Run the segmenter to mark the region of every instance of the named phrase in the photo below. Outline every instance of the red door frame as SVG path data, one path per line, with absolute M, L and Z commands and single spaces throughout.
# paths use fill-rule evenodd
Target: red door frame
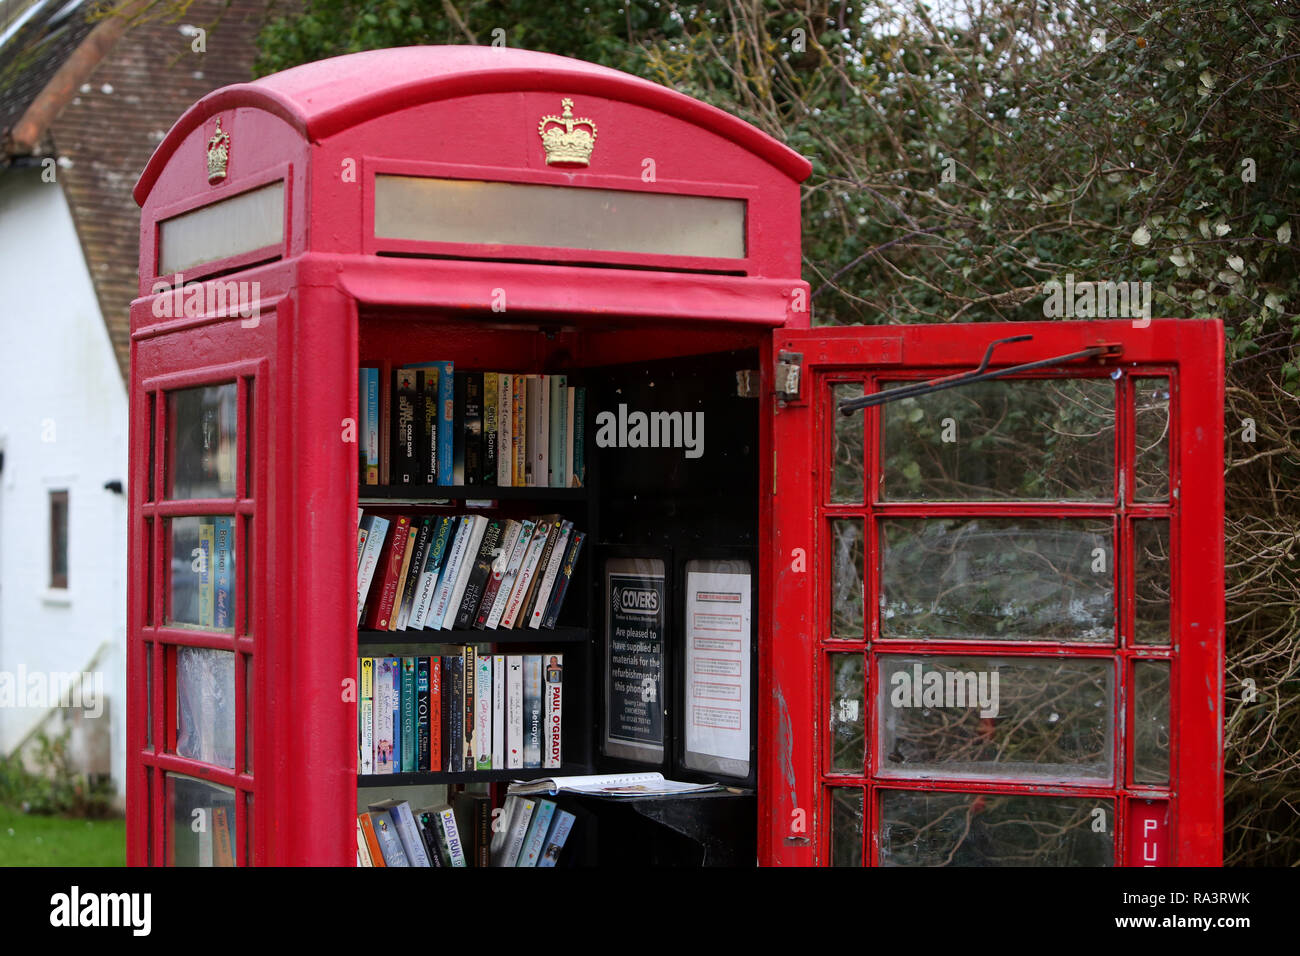
M 863 786 L 867 861 L 876 860 L 873 807 L 878 790 L 886 788 L 1043 792 L 1040 782 L 907 781 L 875 775 L 869 762 L 861 776 L 828 775 L 823 755 L 828 747 L 823 661 L 828 651 L 862 649 L 870 654 L 919 650 L 917 642 L 830 640 L 827 632 L 830 571 L 827 518 L 834 514 L 963 515 L 1010 513 L 1045 517 L 1116 513 L 1115 507 L 1048 503 L 1016 505 L 880 503 L 875 497 L 877 410 L 867 410 L 864 503 L 851 507 L 830 505 L 828 489 L 834 423 L 829 384 L 838 378 L 871 381 L 871 376 L 930 378 L 976 367 L 992 339 L 1031 333 L 1033 341 L 1001 347 L 993 365 L 1004 367 L 1111 342 L 1123 344 L 1123 356 L 1105 367 L 1172 374 L 1171 499 L 1167 506 L 1132 505 L 1132 469 L 1125 468 L 1124 520 L 1168 514 L 1171 523 L 1172 641 L 1170 648 L 1069 648 L 1070 653 L 1116 658 L 1127 670 L 1115 686 L 1116 707 L 1127 715 L 1128 661 L 1134 657 L 1174 659 L 1169 788 L 1127 786 L 1123 746 L 1129 725 L 1114 725 L 1116 787 L 1048 787 L 1048 791 L 1098 796 L 1121 794 L 1114 826 L 1117 861 L 1141 862 L 1130 841 L 1126 807 L 1135 799 L 1169 796 L 1172 833 L 1166 856 L 1174 865 L 1218 865 L 1222 858 L 1223 570 L 1222 410 L 1223 406 L 1222 325 L 1215 321 L 1156 320 L 1144 327 L 1121 321 L 842 328 L 776 332 L 774 350 L 802 355 L 802 387 L 798 399 L 778 406 L 775 415 L 775 512 L 770 554 L 774 577 L 771 656 L 764 671 L 760 789 L 760 860 L 774 865 L 814 865 L 828 862 L 828 782 Z M 1035 653 L 1021 644 L 950 642 L 923 646 L 925 651 L 1009 656 Z M 874 621 L 878 553 L 871 525 L 867 525 L 864 600 L 867 622 Z M 1121 558 L 1119 588 L 1125 610 L 1131 608 L 1131 561 Z M 1133 433 L 1131 414 L 1123 414 L 1116 430 L 1125 443 Z M 874 707 L 868 702 L 866 732 L 870 754 Z M 1131 612 L 1116 620 L 1124 634 Z

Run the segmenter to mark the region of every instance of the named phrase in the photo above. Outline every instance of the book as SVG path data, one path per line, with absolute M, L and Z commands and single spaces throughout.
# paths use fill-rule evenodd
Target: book
M 378 593 L 371 598 L 371 613 L 366 619 L 367 628 L 387 631 L 394 603 L 398 577 L 401 571 L 409 534 L 410 518 L 405 516 L 397 516 L 392 522 L 389 539 L 380 557 L 376 574 L 382 569 L 382 578 Z
M 484 624 L 485 628 L 493 629 L 497 628 L 505 611 L 518 575 L 531 541 L 536 525 L 534 521 L 525 519 L 520 522 L 519 534 L 506 566 L 489 614 Z
M 532 458 L 532 485 L 538 487 L 548 487 L 549 481 L 550 381 L 551 375 L 538 375 L 535 386 L 537 393 L 536 417 L 532 420 L 533 408 L 529 407 L 529 445 Z
M 426 628 L 439 629 L 447 613 L 455 583 L 455 578 L 461 562 L 472 526 L 472 521 L 470 516 L 451 519 L 456 523 L 449 547 L 439 578 L 433 608 L 426 622 Z
M 359 659 L 359 680 L 358 713 L 359 732 L 358 773 L 367 775 L 374 773 L 374 658 L 363 657 Z
M 489 849 L 489 866 L 498 867 L 503 865 L 503 861 L 512 830 L 511 824 L 513 818 L 518 811 L 523 798 L 508 794 L 501 809 L 499 823 L 494 824 Z
M 723 789 L 719 783 L 696 783 L 666 780 L 660 772 L 630 772 L 609 774 L 556 776 L 512 783 L 508 787 L 508 794 L 523 796 L 568 792 L 620 797 L 635 797 L 674 794 L 711 792 Z
M 408 534 L 408 550 L 410 554 L 403 580 L 401 601 L 393 621 L 395 630 L 406 630 L 409 623 L 419 588 L 419 583 L 433 527 L 433 519 L 429 517 L 412 520 Z
M 442 742 L 444 734 L 443 725 L 443 669 L 441 656 L 436 655 L 428 658 L 429 674 L 429 746 L 428 769 L 432 771 L 441 771 L 444 767 Z
M 371 818 L 369 812 L 363 812 L 358 814 L 357 820 L 360 831 L 363 836 L 367 849 L 367 854 L 373 867 L 386 867 L 387 863 L 383 855 L 381 846 Z
M 512 622 L 512 627 L 521 628 L 527 626 L 547 567 L 563 524 L 563 519 L 558 515 L 549 515 L 539 519 L 539 524 L 545 521 L 547 528 L 544 542 L 530 571 L 529 581 L 517 614 Z
M 499 392 L 500 378 L 498 373 L 483 373 L 483 412 L 481 441 L 482 445 L 482 473 L 481 484 L 488 486 L 497 486 L 499 423 Z
M 416 599 L 409 624 L 411 629 L 422 629 L 426 627 L 432 610 L 437 589 L 439 573 L 446 555 L 451 531 L 455 524 L 455 518 L 446 515 L 433 518 L 433 529 L 427 549 L 424 563 L 417 586 Z
M 358 605 L 357 624 L 361 623 L 376 567 L 378 566 L 390 523 L 388 519 L 375 515 L 365 515 L 362 520 L 362 526 L 368 529 L 358 572 Z
M 506 701 L 506 769 L 522 769 L 524 765 L 524 673 L 523 655 L 508 655 L 506 664 L 507 674 Z
M 391 458 L 392 484 L 405 485 L 416 484 L 422 473 L 419 450 L 418 431 L 416 427 L 416 406 L 420 397 L 422 374 L 416 369 L 401 368 L 393 371 L 393 381 Z
M 466 417 L 466 404 L 468 385 L 468 377 L 466 372 L 456 371 L 454 375 L 454 417 L 452 426 L 453 430 L 453 485 L 462 486 L 466 484 L 466 441 L 468 434 L 464 424 Z
M 485 793 L 459 793 L 452 801 L 459 831 L 465 844 L 467 863 L 478 868 L 490 866 L 490 850 L 493 837 L 491 797 Z
M 474 623 L 476 629 L 484 629 L 492 612 L 510 560 L 517 544 L 522 527 L 521 523 L 512 519 L 508 519 L 503 523 L 499 544 L 495 551 Z
M 484 528 L 468 574 L 467 581 L 454 623 L 455 628 L 469 629 L 476 621 L 478 610 L 494 566 L 501 552 L 502 520 L 485 520 Z
M 518 795 L 506 824 L 506 835 L 500 855 L 493 860 L 493 865 L 500 867 L 512 867 L 516 866 L 525 841 L 536 803 L 526 796 Z
M 477 713 L 477 655 L 473 645 L 465 645 L 462 653 L 464 694 L 463 739 L 463 768 L 466 772 L 473 771 L 476 765 L 475 728 Z
M 542 768 L 543 717 L 542 680 L 542 657 L 537 654 L 526 654 L 524 658 L 524 769 Z
M 442 620 L 442 629 L 451 629 L 456 626 L 457 618 L 476 560 L 477 553 L 489 523 L 487 518 L 481 515 L 472 515 L 465 519 L 471 526 L 455 573 L 456 575 L 447 610 Z
M 497 399 L 497 431 L 496 448 L 497 462 L 496 485 L 504 487 L 513 486 L 513 435 L 514 399 L 513 376 L 509 374 L 498 374 Z
M 406 854 L 399 835 L 390 815 L 384 810 L 367 810 L 366 815 L 369 819 L 376 837 L 381 856 L 384 860 L 387 867 L 409 867 L 411 864 Z
M 562 763 L 562 729 L 563 653 L 544 655 L 543 680 L 543 708 L 544 730 L 542 767 L 549 769 L 559 769 Z
M 439 382 L 440 370 L 435 363 L 422 368 L 423 378 L 419 406 L 419 423 L 421 434 L 421 458 L 422 480 L 425 485 L 438 485 L 438 452 L 440 412 L 439 394 L 440 386 Z
M 465 399 L 461 424 L 465 433 L 464 466 L 464 485 L 482 485 L 484 469 L 483 446 L 483 391 L 484 377 L 482 372 L 466 372 L 465 377 Z
M 380 426 L 379 413 L 380 409 L 379 394 L 379 368 L 367 367 L 359 369 L 359 420 L 358 427 L 362 464 L 360 483 L 364 485 L 379 485 L 379 430 Z
M 492 655 L 475 655 L 476 671 L 474 739 L 475 770 L 493 770 L 492 757 L 492 720 L 493 698 Z
M 586 535 L 575 529 L 571 537 L 553 592 L 543 623 L 544 627 L 553 629 L 556 625 Z
M 404 732 L 402 709 L 402 658 L 393 658 L 394 680 L 392 691 L 391 702 L 393 715 L 392 750 L 391 766 L 393 773 L 401 772 L 402 766 L 402 743 Z
M 422 839 L 430 865 L 435 868 L 443 867 L 448 865 L 442 854 L 441 843 L 439 836 L 439 829 L 432 809 L 414 810 L 414 817 Z
M 380 468 L 379 479 L 381 485 L 388 486 L 392 480 L 391 458 L 392 454 L 392 403 L 394 391 L 393 385 L 395 380 L 385 365 L 378 370 L 380 412 L 379 421 Z
M 455 817 L 454 811 L 450 805 L 444 804 L 435 809 L 435 818 L 440 829 L 439 834 L 447 850 L 447 861 L 451 867 L 465 867 L 467 864 L 464 846 Z
M 368 811 L 373 814 L 386 814 L 389 818 L 401 844 L 402 851 L 411 867 L 427 867 L 431 865 L 426 853 L 424 844 L 408 802 L 404 800 L 390 799 L 382 802 L 368 804 Z
M 528 626 L 533 629 L 539 629 L 544 619 L 556 581 L 561 569 L 565 555 L 568 541 L 573 532 L 573 522 L 565 520 L 561 522 L 558 532 L 554 536 L 554 547 L 548 547 L 549 557 L 544 553 L 543 557 L 546 567 L 537 590 L 529 615 Z
M 369 846 L 362 826 L 360 817 L 358 817 L 356 825 L 357 835 L 357 863 L 358 867 L 372 867 L 375 865 L 372 859 Z
M 512 396 L 512 430 L 511 434 L 512 452 L 512 485 L 516 487 L 526 486 L 529 471 L 527 467 L 526 404 L 527 389 L 526 385 L 527 375 L 514 375 L 511 382 Z
M 197 557 L 199 562 L 198 571 L 199 584 L 198 593 L 198 626 L 208 628 L 213 626 L 214 581 L 213 574 L 213 556 L 215 537 L 215 525 L 211 518 L 205 517 L 200 519 L 198 553 Z
M 444 712 L 447 716 L 443 738 L 443 746 L 447 772 L 461 772 L 464 768 L 464 663 L 461 655 L 444 655 L 442 659 L 444 666 L 443 692 L 444 696 Z
M 565 407 L 566 419 L 564 428 L 565 432 L 564 453 L 565 460 L 564 471 L 566 479 L 565 487 L 574 487 L 578 484 L 574 478 L 575 438 L 575 427 L 576 423 L 575 400 L 577 389 L 573 386 L 569 386 L 567 390 Z
M 574 460 L 572 472 L 573 479 L 572 483 L 574 487 L 585 487 L 586 417 L 585 409 L 586 391 L 585 387 L 575 387 L 574 398 L 574 426 L 573 430 Z
M 393 774 L 394 745 L 393 704 L 400 683 L 400 675 L 396 658 L 375 658 L 373 716 L 374 722 L 374 774 Z
M 217 629 L 234 628 L 233 591 L 234 586 L 233 565 L 234 556 L 233 543 L 233 519 L 228 516 L 219 516 L 214 519 L 213 559 L 214 565 L 212 578 L 213 590 L 213 627 Z
M 400 569 L 397 576 L 394 592 L 394 602 L 388 621 L 388 631 L 396 631 L 407 590 L 406 583 L 408 578 L 416 540 L 418 536 L 419 529 L 416 524 L 412 523 L 406 527 L 407 541 Z M 406 608 L 409 618 L 409 603 Z
M 400 739 L 401 745 L 400 764 L 394 759 L 394 771 L 406 773 L 417 771 L 418 747 L 416 706 L 416 662 L 414 657 L 399 658 L 401 671 L 400 702 L 401 728 Z
M 539 423 L 541 411 L 542 375 L 525 375 L 524 380 L 525 389 L 524 398 L 524 411 L 521 424 L 526 448 L 524 460 L 524 485 L 531 487 L 539 485 L 536 467 L 539 437 Z
M 540 859 L 536 862 L 538 867 L 553 867 L 557 865 L 560 855 L 575 821 L 574 815 L 567 811 L 557 809 L 554 815 L 549 833 L 546 838 L 546 844 Z
M 553 801 L 540 799 L 535 802 L 534 811 L 525 835 L 524 841 L 515 865 L 519 867 L 535 867 L 545 847 L 545 841 L 556 807 Z
M 212 809 L 212 840 L 213 846 L 212 857 L 212 865 L 216 867 L 235 867 L 235 861 L 232 837 L 231 815 L 233 815 L 233 807 L 217 806 Z
M 420 656 L 416 661 L 416 733 L 417 737 L 415 769 L 419 772 L 427 772 L 434 768 L 431 762 L 431 737 L 430 658 Z
M 509 629 L 516 626 L 516 620 L 521 616 L 523 603 L 531 587 L 536 570 L 550 533 L 550 522 L 545 518 L 539 518 L 536 522 L 532 536 L 517 575 L 508 601 L 500 621 L 500 627 Z
M 492 740 L 490 765 L 492 769 L 506 769 L 505 756 L 506 694 L 506 657 L 500 653 L 492 656 Z
M 548 377 L 548 477 L 547 484 L 551 487 L 567 488 L 568 482 L 564 471 L 565 451 L 567 440 L 567 409 L 568 380 L 565 374 L 553 374 Z

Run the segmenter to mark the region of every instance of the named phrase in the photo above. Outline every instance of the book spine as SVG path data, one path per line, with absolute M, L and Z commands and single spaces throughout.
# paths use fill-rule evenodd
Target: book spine
M 391 460 L 393 453 L 392 446 L 392 402 L 395 379 L 383 373 L 383 369 L 376 369 L 381 409 L 377 424 L 380 444 L 380 485 L 387 486 L 392 482 L 392 471 Z
M 456 620 L 477 557 L 477 553 L 488 524 L 487 518 L 475 514 L 467 519 L 470 523 L 470 530 L 457 572 L 447 611 L 443 619 L 442 625 L 444 629 L 451 629 L 456 626 Z
M 357 863 L 358 867 L 374 867 L 362 826 L 359 817 L 357 823 Z
M 211 518 L 200 519 L 199 531 L 198 560 L 199 587 L 198 622 L 200 627 L 211 628 L 213 624 L 214 581 L 213 572 L 213 557 L 215 538 L 215 524 Z
M 426 657 L 418 657 L 417 662 L 416 685 L 416 728 L 417 740 L 415 769 L 419 772 L 427 772 L 432 769 L 430 743 L 431 724 L 430 719 L 430 660 Z
M 543 626 L 551 630 L 555 627 L 565 599 L 581 549 L 586 534 L 575 530 L 570 541 L 562 568 L 557 580 L 557 584 L 547 610 Z
M 392 460 L 392 484 L 407 485 L 415 483 L 419 470 L 419 459 L 415 423 L 416 404 L 418 393 L 417 382 L 418 372 L 412 369 L 398 369 L 393 371 Z
M 394 772 L 393 765 L 394 748 L 393 699 L 399 678 L 395 659 L 384 658 L 376 660 L 374 707 L 374 774 L 390 774 Z
M 565 442 L 564 447 L 566 486 L 574 487 L 578 484 L 574 479 L 575 423 L 576 425 L 575 404 L 576 388 L 570 385 L 566 391 L 566 405 Z
M 505 757 L 506 689 L 506 655 L 492 655 L 492 707 L 491 722 L 492 730 L 491 769 L 506 769 Z
M 463 649 L 462 657 L 464 672 L 464 705 L 463 728 L 463 769 L 467 772 L 475 770 L 476 760 L 475 733 L 477 710 L 477 655 L 473 646 L 467 644 Z
M 429 460 L 431 455 L 430 446 L 430 434 L 425 425 L 426 409 L 426 372 L 422 369 L 418 369 L 415 374 L 415 386 L 411 393 L 412 415 L 411 429 L 412 439 L 411 443 L 413 458 L 411 465 L 411 484 L 416 485 L 424 483 Z
M 541 583 L 550 562 L 550 558 L 563 525 L 563 520 L 557 515 L 548 517 L 548 527 L 546 539 L 533 570 L 531 579 L 518 613 L 513 623 L 516 628 L 526 627 L 530 621 L 534 605 L 538 599 Z
M 461 655 L 449 655 L 444 657 L 449 676 L 444 686 L 450 686 L 450 695 L 446 698 L 445 703 L 448 713 L 448 732 L 444 739 L 444 749 L 448 758 L 447 767 L 448 772 L 461 772 L 464 765 L 464 702 L 465 698 L 464 677 L 464 664 Z
M 485 622 L 485 627 L 491 629 L 497 628 L 505 611 L 520 569 L 535 530 L 535 522 L 526 519 L 520 522 L 519 536 L 512 551 L 490 612 Z
M 483 425 L 483 385 L 484 377 L 481 372 L 468 372 L 466 376 L 464 412 L 462 424 L 465 434 L 464 469 L 464 485 L 481 485 L 483 480 L 483 451 L 482 447 Z
M 562 763 L 562 690 L 563 654 L 545 655 L 544 680 L 545 735 L 543 761 L 543 767 L 550 769 L 558 769 Z
M 454 375 L 455 388 L 454 399 L 454 421 L 452 426 L 454 439 L 453 456 L 453 483 L 457 486 L 466 485 L 466 444 L 467 432 L 464 426 L 466 418 L 466 407 L 468 384 L 468 373 L 457 371 Z
M 478 629 L 484 629 L 490 616 L 505 575 L 507 566 L 517 544 L 521 526 L 520 522 L 508 518 L 504 523 L 500 538 L 500 544 L 491 563 L 483 594 L 473 625 Z
M 499 420 L 499 374 L 490 372 L 483 375 L 482 472 L 482 483 L 486 486 L 497 486 Z
M 546 800 L 539 800 L 530 823 L 519 858 L 515 865 L 519 867 L 535 867 L 544 849 L 545 841 L 556 806 L 553 802 Z
M 419 530 L 417 525 L 412 524 L 407 527 L 407 543 L 403 553 L 403 557 L 394 592 L 394 602 L 387 629 L 391 631 L 397 630 L 403 607 L 409 617 L 409 605 L 405 603 L 407 591 L 407 581 L 410 571 L 410 566 Z
M 501 619 L 501 628 L 512 628 L 520 614 L 523 602 L 532 582 L 542 552 L 550 532 L 550 524 L 544 520 L 538 520 L 528 550 L 520 567 L 506 610 Z
M 497 419 L 497 473 L 496 482 L 498 486 L 507 487 L 513 485 L 513 453 L 512 428 L 514 400 L 513 395 L 513 376 L 509 374 L 498 374 L 497 396 L 498 400 Z
M 503 522 L 495 519 L 487 522 L 471 567 L 465 590 L 455 620 L 455 628 L 466 629 L 472 627 L 477 617 L 479 606 L 484 596 L 493 566 L 500 554 Z
M 442 740 L 443 740 L 443 676 L 442 657 L 434 655 L 428 658 L 429 678 L 429 753 L 428 766 L 431 771 L 440 771 L 444 769 Z
M 403 662 L 401 658 L 395 658 L 394 663 L 394 679 L 392 691 L 391 704 L 393 712 L 393 737 L 391 766 L 394 773 L 400 772 L 402 768 L 402 749 L 404 734 L 404 723 L 402 711 L 402 700 Z
M 555 867 L 575 820 L 574 814 L 558 809 L 554 816 L 550 832 L 547 837 L 546 846 L 538 863 L 538 867 Z
M 586 387 L 579 386 L 575 389 L 574 434 L 574 457 L 573 484 L 577 487 L 584 487 L 586 483 L 586 470 L 585 465 L 586 443 L 585 439 L 586 427 Z
M 493 698 L 492 675 L 492 657 L 488 655 L 476 655 L 476 706 L 474 738 L 477 770 L 493 770 L 492 755 L 492 718 Z
M 410 554 L 402 587 L 402 597 L 395 623 L 395 630 L 405 630 L 408 626 L 415 605 L 419 582 L 432 532 L 432 518 L 426 517 L 419 521 L 418 527 L 413 520 L 408 534 L 414 546 L 409 548 Z
M 411 867 L 430 867 L 430 863 L 421 837 L 408 803 L 404 801 L 386 810 L 397 832 L 405 854 Z
M 543 719 L 542 682 L 542 660 L 540 655 L 531 654 L 525 655 L 524 666 L 524 769 L 542 768 Z
M 527 386 L 527 376 L 517 374 L 512 377 L 512 430 L 511 434 L 512 456 L 512 485 L 516 487 L 527 486 L 526 406 Z
M 435 815 L 431 811 L 423 810 L 417 812 L 415 816 L 431 867 L 437 868 L 449 865 L 444 858 L 438 833 L 438 826 Z
M 474 801 L 474 816 L 475 838 L 474 844 L 475 856 L 474 864 L 479 867 L 490 867 L 490 846 L 492 834 L 491 801 L 485 797 Z
M 213 625 L 217 629 L 225 629 L 234 627 L 233 612 L 233 560 L 234 556 L 233 543 L 233 519 L 229 517 L 215 517 L 214 530 Z
M 438 485 L 438 452 L 440 408 L 439 399 L 439 380 L 440 370 L 434 365 L 423 370 L 424 377 L 420 405 L 420 420 L 421 426 L 423 483 L 427 485 Z
M 408 626 L 412 629 L 423 629 L 427 621 L 436 589 L 437 569 L 445 550 L 447 517 L 442 516 L 429 519 L 430 531 L 421 568 L 417 577 L 415 596 Z
M 380 452 L 379 431 L 380 427 L 379 414 L 380 403 L 379 398 L 379 368 L 365 368 L 365 429 L 364 434 L 366 461 L 364 480 L 365 485 L 378 485 L 380 481 L 379 468 Z
M 538 384 L 539 398 L 537 424 L 533 434 L 534 439 L 533 485 L 546 488 L 549 484 L 550 399 L 550 381 L 554 376 L 540 375 Z
M 515 867 L 522 852 L 528 830 L 536 805 L 535 801 L 526 798 L 522 798 L 517 812 L 511 822 L 511 832 L 504 855 L 501 861 L 501 865 L 509 867 Z
M 389 524 L 389 520 L 378 516 L 364 516 L 363 523 L 369 528 L 358 572 L 358 607 L 357 622 L 359 627 L 364 616 L 364 611 L 373 578 L 384 546 Z
M 453 809 L 447 807 L 438 811 L 438 819 L 442 829 L 452 867 L 467 867 L 466 859 L 463 845 L 456 822 Z
M 388 630 L 396 594 L 397 580 L 401 570 L 409 533 L 410 518 L 405 516 L 398 516 L 393 523 L 391 538 L 387 546 L 387 554 L 381 556 L 380 564 L 384 570 L 381 590 L 371 604 L 371 612 L 366 625 L 371 629 Z
M 532 487 L 538 484 L 535 468 L 537 454 L 538 426 L 540 415 L 541 375 L 526 375 L 525 380 L 525 399 L 524 424 L 525 430 L 524 485 Z
M 228 811 L 225 806 L 214 807 L 212 815 L 213 839 L 213 867 L 234 867 L 235 861 L 229 813 L 234 811 Z
M 572 522 L 564 521 L 561 525 L 554 545 L 551 549 L 545 572 L 541 579 L 529 618 L 528 624 L 531 629 L 539 629 L 544 619 L 551 595 L 561 567 L 569 538 L 573 532 Z
M 363 657 L 359 659 L 360 677 L 360 685 L 358 707 L 359 739 L 359 773 L 367 775 L 374 773 L 374 659 L 370 657 Z
M 400 838 L 389 814 L 385 811 L 368 811 L 387 866 L 392 867 L 407 867 L 411 865 L 402 846 Z
M 377 835 L 374 829 L 373 822 L 368 812 L 358 813 L 358 822 L 366 843 L 372 866 L 377 867 L 387 867 Z
M 506 769 L 523 769 L 524 694 L 523 659 L 521 655 L 507 655 L 506 726 Z
M 438 365 L 438 391 L 439 413 L 437 440 L 438 485 L 451 486 L 455 484 L 454 465 L 455 376 L 453 362 L 434 363 Z
M 565 448 L 567 429 L 567 375 L 556 374 L 549 377 L 549 414 L 548 483 L 550 487 L 567 487 L 567 480 L 564 471 Z
M 433 610 L 425 623 L 428 628 L 440 628 L 447 613 L 455 583 L 454 579 L 472 526 L 469 516 L 453 519 L 457 524 L 448 553 L 440 573 Z

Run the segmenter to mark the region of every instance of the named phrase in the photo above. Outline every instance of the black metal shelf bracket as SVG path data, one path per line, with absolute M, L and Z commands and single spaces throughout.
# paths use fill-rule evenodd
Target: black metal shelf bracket
M 838 411 L 847 416 L 858 410 L 980 381 L 995 379 L 1038 369 L 1054 367 L 1078 360 L 1118 358 L 1122 353 L 1122 346 L 1117 343 L 1108 343 L 1090 347 L 1071 353 L 988 371 L 993 354 L 999 346 L 1033 340 L 1033 335 L 1027 334 L 995 340 L 990 343 L 980 364 L 976 369 L 875 393 L 858 398 L 841 400 Z

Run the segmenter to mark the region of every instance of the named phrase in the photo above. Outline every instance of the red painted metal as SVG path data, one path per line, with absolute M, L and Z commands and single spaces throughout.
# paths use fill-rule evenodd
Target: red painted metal
M 781 866 L 829 862 L 829 784 L 864 789 L 864 862 L 878 859 L 878 794 L 885 789 L 1087 795 L 1115 800 L 1115 863 L 1133 860 L 1135 829 L 1146 819 L 1136 810 L 1151 798 L 1168 800 L 1171 820 L 1165 861 L 1177 865 L 1220 864 L 1222 857 L 1223 558 L 1222 545 L 1222 326 L 1212 321 L 1155 320 L 1146 329 L 1115 321 L 847 328 L 775 333 L 776 349 L 804 354 L 803 399 L 776 411 L 777 497 L 771 553 L 775 580 L 770 689 L 773 705 L 762 726 L 768 744 L 761 748 L 764 860 Z M 999 349 L 995 365 L 1004 367 L 1109 342 L 1123 344 L 1123 358 L 1030 375 L 1100 375 L 1119 369 L 1116 493 L 1111 502 L 919 503 L 880 500 L 879 409 L 865 410 L 864 501 L 854 504 L 830 504 L 830 462 L 834 420 L 829 387 L 836 382 L 862 382 L 869 393 L 883 380 L 936 378 L 978 365 L 990 340 L 1027 332 L 1035 338 Z M 1046 642 L 928 642 L 881 639 L 877 617 L 880 569 L 874 521 L 885 516 L 1109 517 L 1120 532 L 1115 548 L 1131 547 L 1133 520 L 1144 517 L 1168 517 L 1171 526 L 1172 646 L 1134 646 L 1131 554 L 1118 562 L 1117 644 L 1084 646 Z M 876 659 L 885 653 L 1020 656 L 1064 655 L 1115 660 L 1115 777 L 1111 785 L 1048 785 L 1032 780 L 910 779 L 880 773 L 876 748 L 868 745 L 861 774 L 829 773 L 825 660 L 828 651 L 867 654 L 865 701 L 874 702 Z M 1172 660 L 1171 779 L 1167 787 L 1135 786 L 1129 775 L 1132 701 L 1131 666 L 1134 660 Z M 1170 501 L 1133 503 L 1131 380 L 1138 375 L 1169 376 L 1171 390 Z M 830 620 L 830 556 L 827 518 L 856 517 L 866 522 L 865 629 L 861 641 L 830 639 L 822 623 Z M 800 808 L 813 820 L 803 838 L 790 827 Z M 790 566 L 794 549 L 807 552 L 807 571 Z M 874 707 L 867 703 L 867 740 L 874 740 Z

